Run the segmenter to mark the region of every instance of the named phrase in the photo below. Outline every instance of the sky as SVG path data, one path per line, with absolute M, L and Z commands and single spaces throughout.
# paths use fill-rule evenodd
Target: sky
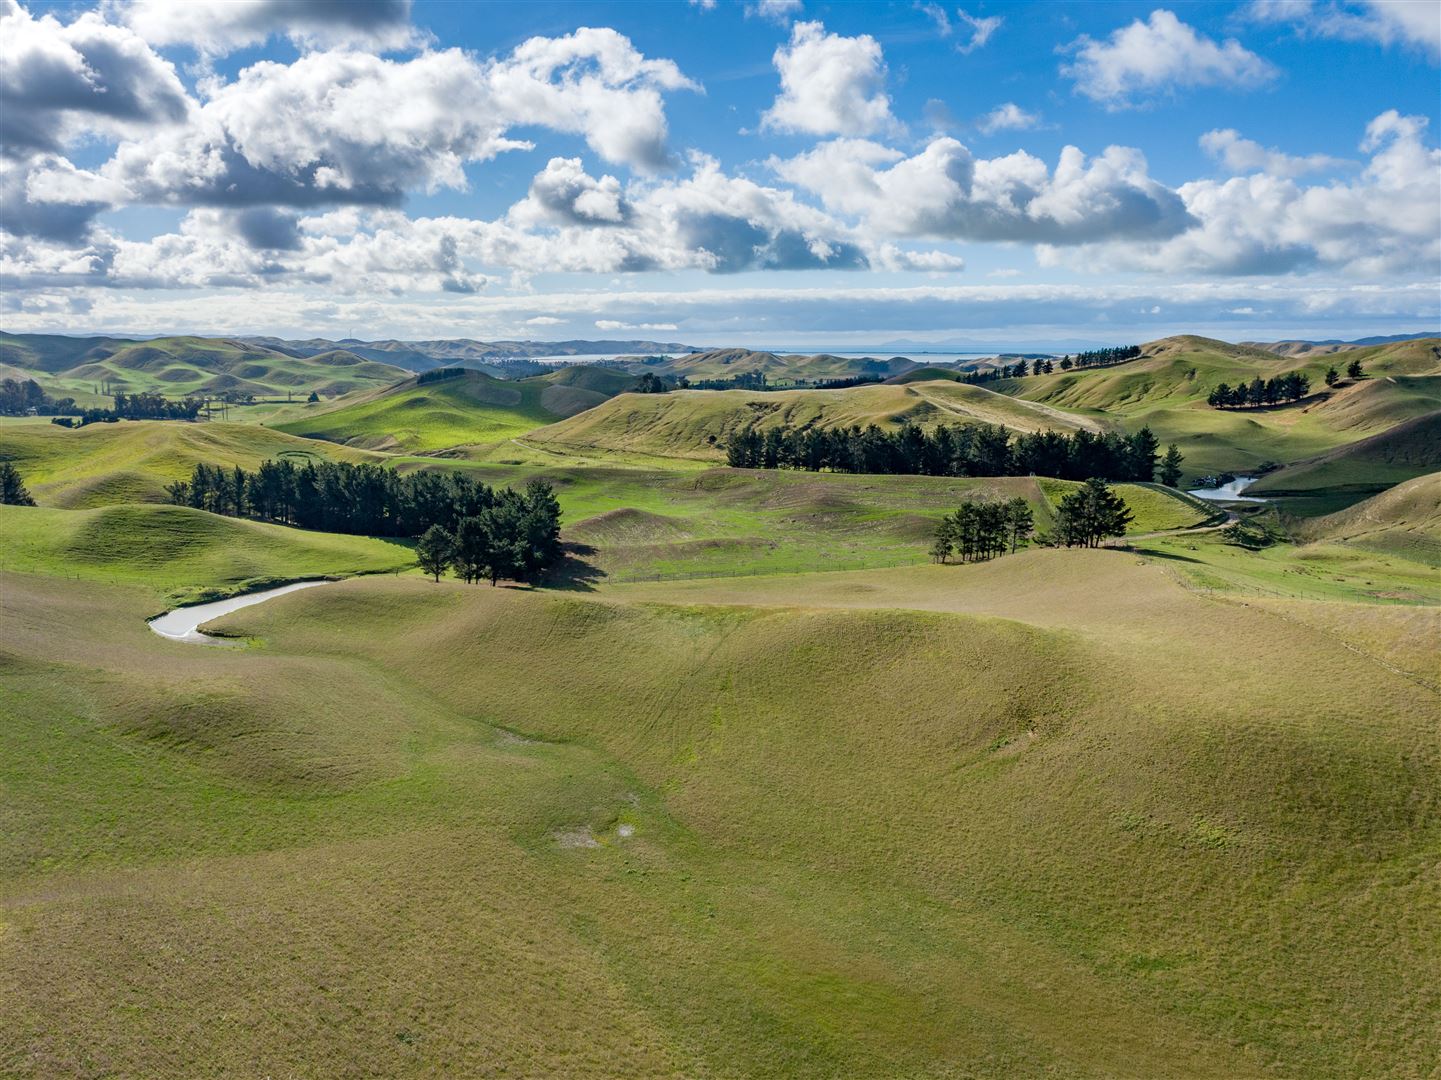
M 693 345 L 862 348 L 902 341 L 961 348 L 1127 343 L 1186 331 L 1235 340 L 1350 338 L 1441 329 L 1440 0 L 1247 0 L 1223 3 L 824 3 L 813 0 L 677 0 L 667 3 L 491 3 L 420 0 L 137 0 L 91 4 L 0 1 L 0 326 L 9 332 L 270 334 L 291 337 L 663 340 Z

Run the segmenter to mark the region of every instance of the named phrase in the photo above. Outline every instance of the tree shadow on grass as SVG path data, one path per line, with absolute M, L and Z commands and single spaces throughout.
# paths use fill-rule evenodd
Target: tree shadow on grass
M 593 592 L 595 584 L 607 577 L 607 573 L 586 560 L 597 553 L 597 549 L 591 545 L 575 542 L 565 543 L 565 556 L 561 563 L 547 576 L 546 585 L 551 590 Z

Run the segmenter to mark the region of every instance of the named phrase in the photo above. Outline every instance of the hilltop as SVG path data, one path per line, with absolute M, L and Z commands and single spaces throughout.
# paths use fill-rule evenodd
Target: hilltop
M 155 391 L 169 397 L 234 395 L 264 397 L 304 396 L 313 391 L 326 397 L 393 382 L 408 372 L 334 347 L 301 358 L 236 339 L 166 337 L 144 340 L 105 338 L 70 338 L 57 335 L 0 335 L 0 364 L 39 376 L 46 388 L 80 397 L 117 392 Z
M 782 354 L 738 348 L 712 350 L 675 357 L 625 357 L 620 361 L 637 374 L 647 371 L 667 377 L 685 377 L 693 381 L 707 379 L 726 379 L 741 375 L 764 374 L 771 384 L 780 384 L 864 377 L 887 378 L 915 369 L 918 365 L 902 356 L 883 359 L 868 357 L 843 357 L 830 354 Z
M 268 458 L 367 460 L 367 454 L 309 441 L 252 424 L 218 422 L 190 423 L 172 421 L 95 424 L 71 430 L 40 420 L 0 423 L 0 460 L 11 460 L 25 477 L 31 491 L 41 505 L 77 509 L 127 502 L 150 503 L 166 501 L 165 485 L 188 477 L 197 463 L 235 465 L 251 470 Z
M 304 437 L 371 449 L 425 452 L 513 438 L 595 406 L 635 386 L 634 376 L 599 366 L 575 366 L 520 380 L 502 380 L 474 369 L 437 369 L 433 372 L 410 377 L 384 388 L 346 398 L 332 404 L 307 405 L 302 416 L 275 424 L 276 429 Z
M 1323 377 L 1331 362 L 1327 357 L 1304 359 L 1279 356 L 1266 350 L 1193 336 L 1178 336 L 1144 344 L 1141 357 L 1109 367 L 1088 368 L 990 383 L 1001 393 L 1093 418 L 1104 417 L 1131 430 L 1147 424 L 1164 442 L 1177 442 L 1186 456 L 1188 474 L 1253 469 L 1267 462 L 1284 462 L 1319 454 L 1441 408 L 1441 339 L 1416 339 L 1391 344 L 1359 347 L 1346 355 L 1361 362 L 1368 377 L 1327 389 Z M 1270 378 L 1296 369 L 1306 372 L 1311 379 L 1312 393 L 1299 404 L 1272 409 L 1229 411 L 1210 409 L 1205 398 L 1216 385 L 1248 382 L 1255 377 Z
M 996 393 L 982 387 L 946 381 L 900 385 L 871 384 L 837 390 L 725 391 L 686 390 L 654 395 L 626 395 L 527 435 L 526 442 L 550 449 L 639 454 L 657 457 L 720 460 L 729 435 L 745 427 L 846 427 L 876 424 L 890 429 L 909 422 L 927 428 L 942 424 L 999 424 L 1017 431 L 1098 429 L 1095 421 Z
M 1403 482 L 1344 510 L 1300 523 L 1297 527 L 1298 536 L 1305 541 L 1337 541 L 1368 550 L 1399 554 L 1441 569 L 1441 472 L 1432 472 Z
M 1350 351 L 1359 347 L 1390 344 L 1421 339 L 1441 337 L 1435 331 L 1419 333 L 1371 337 L 1345 341 L 1334 339 L 1315 341 L 1293 339 L 1267 343 L 1257 342 L 1244 342 L 1241 344 L 1288 356 L 1321 356 Z

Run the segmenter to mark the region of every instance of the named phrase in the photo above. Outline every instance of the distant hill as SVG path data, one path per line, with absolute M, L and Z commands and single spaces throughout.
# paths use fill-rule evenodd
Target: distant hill
M 96 337 L 74 338 L 58 335 L 0 335 L 0 365 L 40 375 L 46 388 L 80 396 L 117 392 L 158 392 L 169 396 L 237 394 L 271 398 L 315 392 L 329 397 L 390 383 L 409 374 L 405 370 L 332 347 L 301 358 L 236 338 L 169 337 L 140 340 Z
M 711 350 L 674 357 L 623 357 L 619 361 L 635 373 L 647 372 L 670 377 L 683 376 L 693 381 L 732 378 L 738 375 L 764 374 L 770 384 L 803 383 L 862 377 L 889 378 L 917 368 L 917 364 L 906 358 L 844 357 L 831 354 L 781 354 L 737 348 Z
M 502 380 L 468 367 L 439 379 L 428 373 L 412 376 L 384 388 L 354 395 L 337 403 L 307 406 L 307 415 L 274 426 L 295 435 L 371 449 L 427 452 L 512 438 L 592 408 L 635 386 L 636 378 L 624 372 L 592 365 L 579 365 L 520 380 Z
M 1000 381 L 989 385 L 1004 393 L 1085 416 L 1100 417 L 1133 430 L 1147 424 L 1164 443 L 1179 443 L 1189 475 L 1256 468 L 1267 462 L 1293 462 L 1323 454 L 1339 446 L 1384 431 L 1401 422 L 1441 407 L 1441 340 L 1413 339 L 1384 345 L 1360 346 L 1347 356 L 1361 361 L 1368 378 L 1327 389 L 1322 378 L 1332 362 L 1326 357 L 1286 357 L 1255 347 L 1184 334 L 1143 344 L 1141 357 L 1109 367 L 1081 369 Z M 1207 407 L 1206 396 L 1219 382 L 1234 384 L 1294 371 L 1305 371 L 1311 379 L 1312 395 L 1304 403 L 1271 410 L 1221 412 Z
M 632 394 L 614 398 L 604 404 L 525 436 L 527 442 L 553 449 L 720 461 L 726 440 L 736 431 L 754 423 L 763 430 L 774 427 L 844 427 L 874 424 L 891 428 L 910 422 L 929 428 L 941 424 L 1000 424 L 1019 431 L 1097 429 L 1095 421 L 1067 415 L 1044 406 L 1015 400 L 980 387 L 943 380 L 905 385 L 872 384 L 838 390 L 728 391 L 687 390 L 655 395 Z
M 1320 356 L 1351 350 L 1362 347 L 1441 337 L 1441 331 L 1430 331 L 1419 333 L 1362 338 L 1351 341 L 1332 339 L 1317 341 L 1295 339 L 1268 343 L 1247 342 L 1241 343 L 1285 356 Z
M 338 341 L 321 338 L 294 340 L 271 337 L 250 337 L 242 340 L 255 345 L 301 357 L 341 348 L 361 356 L 418 372 L 462 362 L 499 376 L 503 369 L 486 363 L 536 357 L 676 353 L 694 351 L 693 347 L 679 343 L 642 340 L 486 341 L 468 339 L 443 339 L 416 341 L 343 339 Z

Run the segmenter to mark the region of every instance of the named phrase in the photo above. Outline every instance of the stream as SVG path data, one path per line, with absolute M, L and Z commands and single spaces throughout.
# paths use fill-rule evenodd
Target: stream
M 290 583 L 286 585 L 212 602 L 180 607 L 149 620 L 147 624 L 154 632 L 167 639 L 188 643 L 222 645 L 234 642 L 201 633 L 197 627 L 226 614 L 261 603 L 276 596 L 312 587 L 329 584 L 325 579 Z

